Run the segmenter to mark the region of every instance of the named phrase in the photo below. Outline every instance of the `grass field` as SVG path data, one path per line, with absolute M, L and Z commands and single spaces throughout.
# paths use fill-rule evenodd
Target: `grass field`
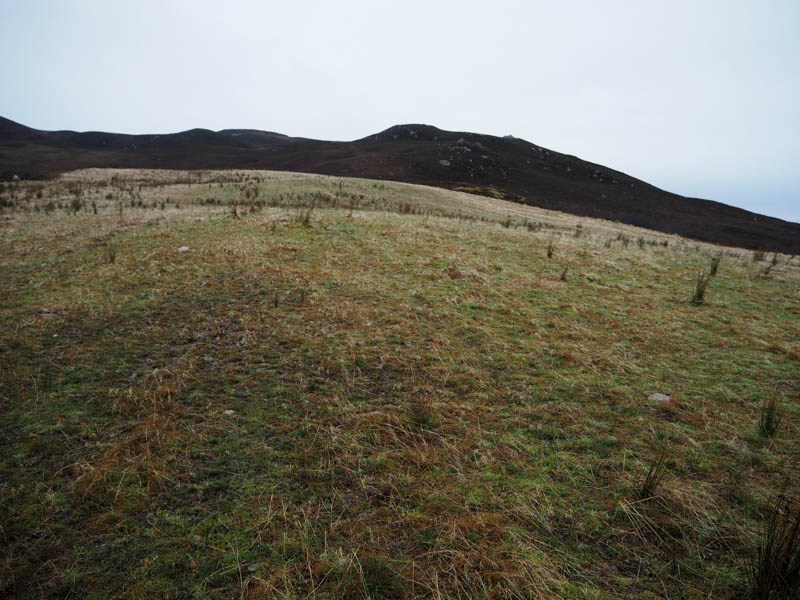
M 490 198 L 403 184 L 264 172 L 161 172 L 80 171 L 47 183 L 13 183 L 0 191 L 0 596 L 19 598 L 593 598 L 736 598 L 750 594 L 748 574 L 775 496 L 797 494 L 800 453 L 800 260 L 714 246 L 607 222 L 572 217 Z M 708 273 L 715 255 L 720 261 L 700 303 L 691 303 L 700 272 Z M 778 401 L 776 433 L 758 426 L 770 401 Z

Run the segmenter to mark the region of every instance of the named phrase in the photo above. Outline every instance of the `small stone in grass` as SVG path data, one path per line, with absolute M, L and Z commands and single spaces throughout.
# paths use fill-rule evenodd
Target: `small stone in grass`
M 182 252 L 181 253 L 189 251 L 189 247 L 184 245 L 178 248 L 178 252 Z
M 660 393 L 653 393 L 648 396 L 648 400 L 651 402 L 661 403 L 670 402 L 670 396 Z
M 224 411 L 223 414 L 227 416 L 230 416 L 235 414 L 235 411 L 231 409 L 228 409 Z

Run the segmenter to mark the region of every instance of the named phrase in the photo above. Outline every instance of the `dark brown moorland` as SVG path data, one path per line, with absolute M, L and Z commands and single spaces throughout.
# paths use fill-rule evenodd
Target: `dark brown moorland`
M 93 167 L 188 169 L 269 169 L 390 180 L 431 185 L 497 197 L 582 216 L 602 218 L 715 243 L 794 254 L 800 254 L 800 225 L 707 200 L 689 198 L 664 191 L 626 174 L 533 144 L 519 138 L 444 131 L 428 125 L 399 125 L 353 142 L 320 141 L 255 130 L 224 130 L 216 132 L 200 128 L 168 135 L 130 135 L 98 132 L 44 131 L 33 129 L 0 117 L 0 180 L 9 180 L 15 175 L 25 179 L 47 178 L 74 169 Z

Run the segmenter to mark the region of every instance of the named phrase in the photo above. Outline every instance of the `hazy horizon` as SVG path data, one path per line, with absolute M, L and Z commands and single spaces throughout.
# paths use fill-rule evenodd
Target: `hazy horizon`
M 557 6 L 536 2 L 457 3 L 389 2 L 227 2 L 222 9 L 210 2 L 170 1 L 117 5 L 99 2 L 0 2 L 0 59 L 7 82 L 0 89 L 0 115 L 34 128 L 164 134 L 199 127 L 213 130 L 239 128 L 268 130 L 299 137 L 350 141 L 401 123 L 425 123 L 449 130 L 514 136 L 624 172 L 675 193 L 717 201 L 800 223 L 800 116 L 796 108 L 800 86 L 800 43 L 793 34 L 800 19 L 800 6 L 792 2 L 715 2 L 603 3 L 575 2 Z

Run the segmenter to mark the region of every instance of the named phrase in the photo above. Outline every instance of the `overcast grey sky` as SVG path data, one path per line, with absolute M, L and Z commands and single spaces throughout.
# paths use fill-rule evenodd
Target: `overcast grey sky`
M 0 0 L 0 115 L 39 129 L 101 130 L 131 133 L 167 133 L 196 127 L 265 129 L 298 136 L 340 140 L 356 139 L 398 123 L 428 123 L 446 129 L 515 136 L 621 170 L 673 192 L 715 200 L 800 222 L 800 0 L 724 1 L 525 1 L 347 0 L 331 1 L 71 0 Z

